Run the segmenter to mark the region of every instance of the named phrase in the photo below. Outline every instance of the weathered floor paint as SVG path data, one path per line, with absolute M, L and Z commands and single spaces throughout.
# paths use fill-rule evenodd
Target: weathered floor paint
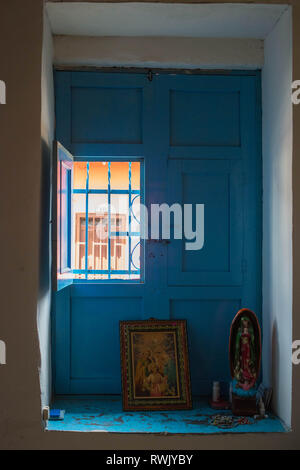
M 47 431 L 107 432 L 118 433 L 135 433 L 206 434 L 220 433 L 277 432 L 285 432 L 286 430 L 280 420 L 272 415 L 265 419 L 257 421 L 250 417 L 251 424 L 239 424 L 227 429 L 219 428 L 210 424 L 213 416 L 217 414 L 231 415 L 231 411 L 217 411 L 210 408 L 207 401 L 194 399 L 194 410 L 159 412 L 123 412 L 122 407 L 122 400 L 118 397 L 102 397 L 98 399 L 57 399 L 51 407 L 65 409 L 65 421 L 49 421 L 47 425 Z

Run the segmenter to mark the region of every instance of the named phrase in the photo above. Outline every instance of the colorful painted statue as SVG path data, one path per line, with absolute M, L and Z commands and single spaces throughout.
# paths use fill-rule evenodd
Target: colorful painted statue
M 232 323 L 230 337 L 230 363 L 231 373 L 233 380 L 233 393 L 242 397 L 250 397 L 255 395 L 257 390 L 257 381 L 260 367 L 261 351 L 261 338 L 260 327 L 256 316 L 251 310 L 245 309 L 241 309 L 235 317 Z

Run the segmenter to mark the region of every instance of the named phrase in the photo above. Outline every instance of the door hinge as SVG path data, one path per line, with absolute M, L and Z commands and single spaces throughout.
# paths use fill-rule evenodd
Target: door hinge
M 152 70 L 149 70 L 147 76 L 148 80 L 151 82 L 153 79 L 153 74 Z

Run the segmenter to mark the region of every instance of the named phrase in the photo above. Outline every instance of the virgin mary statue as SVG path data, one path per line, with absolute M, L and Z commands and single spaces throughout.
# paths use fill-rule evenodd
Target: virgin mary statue
M 236 339 L 235 364 L 234 365 L 234 374 L 240 388 L 244 390 L 248 390 L 252 388 L 256 381 L 255 361 L 254 338 L 253 327 L 248 317 L 241 317 L 241 325 L 238 331 Z
M 233 380 L 233 390 L 237 395 L 244 396 L 253 396 L 256 392 L 260 361 L 260 352 L 261 348 L 260 341 L 260 328 L 255 314 L 249 310 L 243 309 L 236 317 L 232 325 L 230 344 L 231 368 Z

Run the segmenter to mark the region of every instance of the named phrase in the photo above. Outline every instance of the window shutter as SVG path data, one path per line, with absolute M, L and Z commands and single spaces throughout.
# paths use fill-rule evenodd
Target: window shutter
M 56 292 L 73 283 L 73 276 L 71 262 L 71 206 L 72 196 L 73 174 L 73 157 L 58 141 L 54 141 L 54 149 L 53 153 L 54 157 L 53 168 L 53 229 L 52 233 L 53 247 L 52 255 L 53 277 L 53 288 Z

